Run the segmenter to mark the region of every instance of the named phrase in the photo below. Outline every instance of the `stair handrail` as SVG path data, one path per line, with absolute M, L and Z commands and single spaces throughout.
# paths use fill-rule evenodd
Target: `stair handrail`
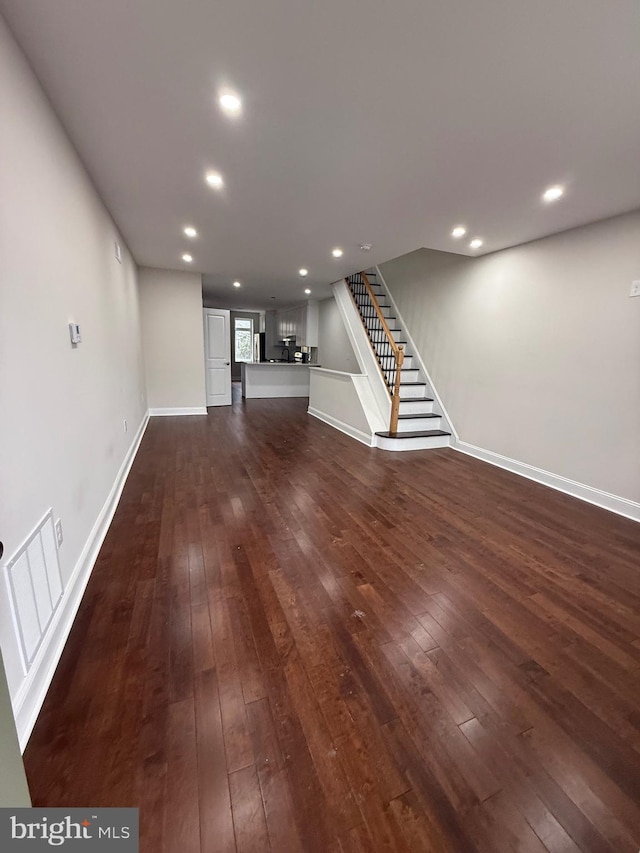
M 380 322 L 395 359 L 395 377 L 393 390 L 388 386 L 385 377 L 385 383 L 391 396 L 391 411 L 389 429 L 389 433 L 393 435 L 397 432 L 400 402 L 400 391 L 401 371 L 404 360 L 404 347 L 396 343 L 386 321 L 365 271 L 358 273 L 362 278 L 365 288 Z M 346 282 L 350 292 L 349 279 L 345 278 Z M 384 376 L 384 371 L 379 363 L 380 369 Z M 364 319 L 359 311 L 364 326 Z

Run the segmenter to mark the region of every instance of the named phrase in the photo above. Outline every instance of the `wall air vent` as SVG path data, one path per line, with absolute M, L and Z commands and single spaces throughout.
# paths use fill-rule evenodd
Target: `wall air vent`
M 5 567 L 6 577 L 9 587 L 15 629 L 22 654 L 24 670 L 28 672 L 62 597 L 63 589 L 58 559 L 52 513 L 51 508 Z

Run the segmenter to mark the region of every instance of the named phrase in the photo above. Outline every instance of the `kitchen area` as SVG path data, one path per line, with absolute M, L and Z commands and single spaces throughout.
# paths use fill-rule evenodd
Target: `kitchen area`
M 242 398 L 309 397 L 310 368 L 317 365 L 317 356 L 319 316 L 319 308 L 317 300 L 309 300 L 303 304 L 265 312 L 265 331 L 254 333 L 253 348 L 253 360 L 243 362 L 241 367 Z

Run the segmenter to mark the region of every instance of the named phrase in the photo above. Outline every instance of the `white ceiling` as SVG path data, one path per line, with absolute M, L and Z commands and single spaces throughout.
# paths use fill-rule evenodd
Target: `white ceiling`
M 482 252 L 510 246 L 640 206 L 640 9 L 637 0 L 341 0 L 104 0 L 0 0 L 0 8 L 29 58 L 139 264 L 182 269 L 181 254 L 190 250 L 211 298 L 231 304 L 269 307 L 301 298 L 306 283 L 317 297 L 328 294 L 327 284 L 342 275 L 421 247 L 450 251 L 467 251 L 450 237 L 451 226 L 462 222 L 485 241 Z M 243 96 L 244 108 L 241 118 L 232 121 L 217 108 L 216 90 L 226 84 Z M 567 185 L 566 197 L 550 207 L 539 202 L 542 189 L 555 182 Z M 214 192 L 202 180 L 206 169 L 220 170 L 226 180 L 224 192 Z M 185 223 L 197 226 L 200 238 L 189 242 L 180 231 Z M 346 251 L 340 262 L 330 256 L 336 244 Z M 296 273 L 302 265 L 311 271 L 305 283 Z M 357 248 L 362 241 L 374 244 L 367 256 Z M 237 277 L 244 286 L 234 292 L 231 283 Z

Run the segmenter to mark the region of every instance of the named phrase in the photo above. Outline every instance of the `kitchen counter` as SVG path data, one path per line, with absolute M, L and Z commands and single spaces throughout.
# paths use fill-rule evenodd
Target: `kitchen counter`
M 242 364 L 242 397 L 249 398 L 304 397 L 308 397 L 310 380 L 309 368 L 316 365 L 304 364 L 292 362 L 255 362 Z

